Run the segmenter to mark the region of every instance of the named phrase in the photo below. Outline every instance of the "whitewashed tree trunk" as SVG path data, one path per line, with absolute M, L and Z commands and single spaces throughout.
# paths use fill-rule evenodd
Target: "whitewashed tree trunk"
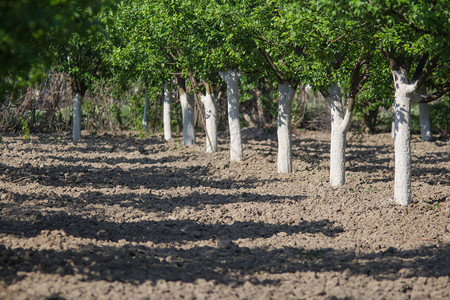
M 180 100 L 182 108 L 183 127 L 183 131 L 184 145 L 186 146 L 190 145 L 195 144 L 195 139 L 194 116 L 194 102 L 192 96 L 188 94 L 183 90 L 182 93 L 180 89 Z
M 278 83 L 278 111 L 277 126 L 278 148 L 278 173 L 291 173 L 292 171 L 291 137 L 290 130 L 291 132 L 291 112 L 292 102 L 295 92 L 294 88 L 288 83 Z
M 395 113 L 393 108 L 392 116 L 391 129 L 391 135 L 392 139 L 395 139 Z M 393 107 L 394 108 L 395 104 L 394 102 Z
M 148 102 L 148 85 L 146 82 L 145 87 L 145 99 L 144 108 L 143 117 L 142 121 L 143 127 L 147 135 L 149 132 L 149 130 L 147 122 L 147 118 Z
M 343 186 L 345 182 L 345 162 L 346 134 L 350 125 L 351 119 L 351 113 L 346 109 L 344 114 L 344 109 L 342 101 L 341 90 L 337 84 L 333 84 L 329 89 L 329 96 L 327 100 L 330 107 L 331 115 L 331 127 L 330 150 L 330 183 L 332 187 Z
M 73 101 L 73 141 L 79 141 L 81 138 L 81 108 L 83 96 L 79 93 L 75 93 Z
M 206 137 L 206 152 L 209 153 L 217 152 L 218 148 L 217 141 L 217 115 L 216 100 L 212 92 L 211 86 L 207 83 L 206 90 L 206 94 L 201 96 L 201 100 L 204 105 L 205 109 Z
M 169 141 L 172 137 L 171 132 L 171 119 L 170 112 L 171 94 L 167 85 L 167 83 L 164 88 L 164 92 L 163 111 L 163 115 L 164 135 L 164 139 Z
M 221 78 L 226 82 L 227 86 L 228 114 L 228 119 L 230 135 L 230 161 L 243 161 L 243 151 L 239 115 L 239 95 L 238 91 L 239 81 L 241 74 L 234 70 L 229 70 L 226 72 L 220 72 Z
M 424 141 L 431 141 L 432 137 L 430 119 L 429 108 L 428 103 L 419 103 L 420 119 L 421 135 L 421 139 Z
M 394 80 L 395 92 L 395 102 L 394 107 L 395 123 L 394 127 L 395 131 L 395 147 L 394 198 L 397 203 L 401 205 L 407 205 L 411 203 L 411 159 L 410 136 L 410 123 L 411 99 L 411 95 L 414 89 L 413 85 L 408 83 L 407 72 L 403 69 L 392 71 Z

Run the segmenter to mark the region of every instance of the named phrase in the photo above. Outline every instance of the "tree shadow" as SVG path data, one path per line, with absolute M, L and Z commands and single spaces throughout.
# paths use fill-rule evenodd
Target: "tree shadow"
M 150 190 L 143 193 L 131 192 L 110 194 L 99 191 L 87 191 L 75 197 L 68 194 L 57 194 L 51 191 L 45 194 L 27 193 L 29 194 L 20 194 L 16 192 L 10 192 L 0 189 L 0 192 L 10 198 L 8 203 L 3 203 L 0 207 L 7 208 L 12 208 L 20 214 L 29 212 L 29 206 L 21 207 L 25 202 L 33 202 L 34 209 L 47 209 L 64 208 L 68 210 L 75 211 L 82 209 L 87 212 L 92 205 L 101 205 L 111 207 L 117 205 L 122 208 L 134 208 L 144 213 L 155 212 L 173 212 L 174 210 L 186 207 L 198 209 L 206 205 L 224 205 L 234 203 L 276 203 L 283 202 L 287 200 L 297 202 L 303 201 L 307 198 L 301 195 L 291 196 L 281 196 L 269 194 L 265 195 L 247 192 L 226 194 L 214 193 L 202 193 L 195 191 L 183 196 L 168 196 L 163 194 L 153 194 Z M 255 210 L 252 214 L 256 215 L 258 212 Z M 129 218 L 134 218 L 130 213 Z
M 231 225 L 219 223 L 208 224 L 187 219 L 181 220 L 146 221 L 117 222 L 101 220 L 95 218 L 69 214 L 65 212 L 57 212 L 45 215 L 29 211 L 28 214 L 33 217 L 28 220 L 13 220 L 6 218 L 0 220 L 0 233 L 9 234 L 25 237 L 33 237 L 39 235 L 44 230 L 63 230 L 66 234 L 76 237 L 113 241 L 125 240 L 129 242 L 145 243 L 150 241 L 156 243 L 167 243 L 171 242 L 184 243 L 188 241 L 208 240 L 215 237 L 225 236 L 231 239 L 262 237 L 267 238 L 282 232 L 289 234 L 301 233 L 322 234 L 331 238 L 344 231 L 342 227 L 326 219 L 318 221 L 303 221 L 296 225 L 280 225 L 266 224 L 262 222 L 249 222 L 233 221 Z
M 205 187 L 223 189 L 228 189 L 232 186 L 238 188 L 251 188 L 262 182 L 256 179 L 236 180 L 229 179 L 221 180 L 215 180 L 210 177 L 214 175 L 216 170 L 215 166 L 210 165 L 204 166 L 188 166 L 183 168 L 172 166 L 157 166 L 158 163 L 164 163 L 178 161 L 180 157 L 170 156 L 155 160 L 146 158 L 138 159 L 117 159 L 105 158 L 98 160 L 84 158 L 78 162 L 84 163 L 75 165 L 56 164 L 42 168 L 32 165 L 28 163 L 23 166 L 5 166 L 0 164 L 0 172 L 3 173 L 6 169 L 11 182 L 37 182 L 42 185 L 52 187 L 68 187 L 72 188 L 90 186 L 98 188 L 113 188 L 117 186 L 123 186 L 133 189 L 145 188 L 146 189 L 165 189 L 182 186 L 191 187 Z M 137 167 L 127 170 L 123 169 L 116 165 L 119 162 L 135 164 Z M 104 162 L 112 166 L 93 167 L 88 162 Z M 59 161 L 75 163 L 76 160 L 64 158 Z
M 450 244 L 439 247 L 422 247 L 406 251 L 398 251 L 392 248 L 379 252 L 359 255 L 352 251 L 342 251 L 329 248 L 308 249 L 293 247 L 270 249 L 241 247 L 233 241 L 229 241 L 215 247 L 207 246 L 196 246 L 185 250 L 174 247 L 149 247 L 142 245 L 97 246 L 92 244 L 83 246 L 78 250 L 57 251 L 53 250 L 37 250 L 18 248 L 13 250 L 0 245 L 1 261 L 0 280 L 9 284 L 22 279 L 23 272 L 40 272 L 49 274 L 70 275 L 77 275 L 85 281 L 104 281 L 138 284 L 148 281 L 156 282 L 160 280 L 190 282 L 194 282 L 199 279 L 235 286 L 248 281 L 248 277 L 263 272 L 271 274 L 293 274 L 297 272 L 346 272 L 347 276 L 365 275 L 378 280 L 396 280 L 400 278 L 423 277 L 435 278 L 450 275 Z M 274 283 L 270 280 L 260 281 L 254 277 L 253 284 L 262 285 Z

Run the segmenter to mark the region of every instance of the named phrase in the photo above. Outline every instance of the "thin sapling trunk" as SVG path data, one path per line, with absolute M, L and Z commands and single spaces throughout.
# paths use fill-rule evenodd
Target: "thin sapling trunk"
M 83 96 L 79 93 L 78 92 L 74 94 L 73 105 L 73 141 L 76 142 L 80 140 L 81 138 L 81 108 Z
M 216 100 L 213 94 L 212 87 L 209 83 L 205 83 L 206 90 L 205 95 L 201 95 L 201 100 L 204 105 L 205 109 L 205 113 L 206 141 L 206 152 L 208 153 L 217 152 L 218 148 L 217 141 L 217 115 Z
M 171 133 L 171 119 L 170 112 L 171 94 L 170 92 L 167 84 L 165 84 L 164 89 L 163 111 L 163 115 L 164 135 L 164 139 L 166 140 L 170 140 L 172 136 Z
M 147 121 L 147 117 L 148 103 L 148 85 L 149 84 L 145 83 L 145 98 L 144 109 L 142 122 L 144 130 L 145 130 L 146 134 L 150 133 L 149 132 Z
M 194 115 L 194 101 L 191 95 L 187 93 L 185 85 L 185 80 L 181 78 L 178 78 L 178 82 L 179 94 L 182 110 L 183 128 L 183 133 L 184 145 L 186 146 L 190 145 L 195 144 L 195 138 Z

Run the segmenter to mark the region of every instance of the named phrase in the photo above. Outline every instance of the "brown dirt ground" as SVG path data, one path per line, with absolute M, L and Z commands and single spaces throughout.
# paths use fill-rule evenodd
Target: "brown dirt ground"
M 393 143 L 388 133 L 359 138 L 349 133 L 347 183 L 343 188 L 333 189 L 328 185 L 329 135 L 321 132 L 302 132 L 293 138 L 293 175 L 276 174 L 276 136 L 245 129 L 244 163 L 230 163 L 226 134 L 220 137 L 220 151 L 215 154 L 204 154 L 204 138 L 198 138 L 199 145 L 180 147 L 180 137 L 166 143 L 159 137 L 140 139 L 127 135 L 86 136 L 79 144 L 73 144 L 68 135 L 35 135 L 28 144 L 19 136 L 2 137 L 0 164 L 0 299 L 397 299 L 450 299 L 450 252 L 449 149 L 448 138 L 422 143 L 417 135 L 412 137 L 413 173 L 413 205 L 401 208 L 393 203 Z

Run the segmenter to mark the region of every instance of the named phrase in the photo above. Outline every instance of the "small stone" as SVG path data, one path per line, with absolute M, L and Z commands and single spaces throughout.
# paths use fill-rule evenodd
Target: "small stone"
M 55 273 L 56 273 L 63 276 L 64 274 L 65 276 L 65 270 L 63 266 L 58 266 L 55 271 Z
M 96 237 L 102 239 L 106 239 L 109 235 L 106 231 L 102 229 L 103 230 L 99 230 L 96 234 Z
M 217 246 L 218 248 L 227 249 L 231 249 L 233 246 L 234 245 L 232 241 L 230 240 L 218 240 L 217 242 Z
M 24 260 L 27 262 L 31 262 L 33 257 L 33 252 L 31 251 L 26 251 L 24 255 Z
M 170 255 L 168 256 L 167 256 L 165 260 L 170 263 L 176 262 L 176 257 L 171 255 Z
M 353 272 L 348 268 L 344 270 L 343 275 L 344 279 L 348 280 L 352 275 L 353 277 Z

